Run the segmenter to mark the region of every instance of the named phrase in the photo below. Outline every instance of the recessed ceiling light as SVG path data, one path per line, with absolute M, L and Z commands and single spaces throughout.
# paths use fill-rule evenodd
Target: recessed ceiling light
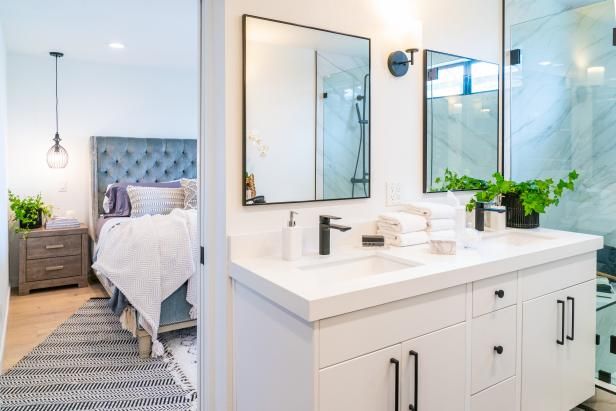
M 124 49 L 125 47 L 125 45 L 121 43 L 117 42 L 113 42 L 109 44 L 109 47 L 113 49 Z

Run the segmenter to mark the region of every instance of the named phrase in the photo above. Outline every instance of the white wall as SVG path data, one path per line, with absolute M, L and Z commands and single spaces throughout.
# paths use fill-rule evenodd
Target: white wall
M 111 65 L 75 61 L 66 57 L 59 62 L 60 131 L 62 143 L 69 153 L 69 163 L 65 169 L 53 170 L 48 168 L 45 158 L 55 132 L 54 93 L 54 62 L 51 57 L 8 54 L 8 149 L 11 154 L 8 163 L 9 188 L 22 196 L 41 192 L 45 201 L 52 203 L 59 213 L 73 209 L 81 221 L 88 222 L 90 190 L 90 165 L 89 138 L 94 135 L 107 136 L 177 138 L 198 138 L 198 73 L 180 69 Z M 66 192 L 58 191 L 66 182 Z
M 2 28 L 0 25 L 0 365 L 2 363 L 6 330 L 6 323 L 8 311 L 8 299 L 10 291 L 9 284 L 8 241 L 7 185 L 6 166 L 6 138 L 7 134 L 6 125 L 6 50 Z
M 420 0 L 336 0 L 293 1 L 265 0 L 229 0 L 227 4 L 226 49 L 226 98 L 227 172 L 227 228 L 230 235 L 274 229 L 282 226 L 290 208 L 299 210 L 299 225 L 316 226 L 318 214 L 325 213 L 343 216 L 347 222 L 361 221 L 374 216 L 385 207 L 385 188 L 388 181 L 402 183 L 403 196 L 410 199 L 422 197 L 422 55 L 418 56 L 416 64 L 404 78 L 393 78 L 385 65 L 390 51 L 414 47 L 427 48 L 498 62 L 501 32 L 500 1 L 490 0 Z M 242 207 L 241 197 L 242 145 L 242 42 L 241 17 L 244 13 L 287 21 L 372 38 L 372 199 L 282 206 Z
M 259 42 L 251 42 L 247 58 L 247 106 L 252 108 L 247 111 L 246 122 L 249 135 L 255 133 L 269 149 L 265 156 L 261 156 L 258 147 L 248 142 L 247 147 L 247 172 L 255 174 L 257 195 L 263 195 L 268 202 L 285 202 L 291 199 L 308 201 L 315 199 L 315 168 L 314 157 L 315 143 L 314 133 L 315 121 L 315 50 L 307 48 L 295 48 Z M 280 173 L 281 168 L 287 172 Z

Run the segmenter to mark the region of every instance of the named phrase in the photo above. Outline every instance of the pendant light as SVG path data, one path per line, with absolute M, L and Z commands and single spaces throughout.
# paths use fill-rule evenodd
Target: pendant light
M 53 137 L 54 145 L 47 151 L 47 163 L 50 168 L 66 168 L 68 161 L 68 154 L 65 148 L 60 145 L 61 138 L 59 134 L 58 121 L 58 59 L 64 56 L 64 54 L 60 52 L 50 52 L 50 55 L 55 58 L 55 79 L 56 115 L 56 132 L 54 138 Z

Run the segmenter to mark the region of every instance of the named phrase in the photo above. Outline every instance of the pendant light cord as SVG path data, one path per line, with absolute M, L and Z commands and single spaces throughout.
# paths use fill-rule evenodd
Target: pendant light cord
M 59 130 L 59 124 L 58 107 L 59 103 L 58 94 L 58 57 L 56 54 L 55 59 L 55 88 L 56 108 L 56 134 L 58 134 Z

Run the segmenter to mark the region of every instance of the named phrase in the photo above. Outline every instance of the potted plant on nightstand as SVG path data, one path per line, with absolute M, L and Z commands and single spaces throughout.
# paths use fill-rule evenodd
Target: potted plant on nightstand
M 52 213 L 51 206 L 44 203 L 40 194 L 33 196 L 21 198 L 10 191 L 8 194 L 10 208 L 13 213 L 13 219 L 17 224 L 15 231 L 19 233 L 26 233 L 31 230 L 42 227 L 43 223 L 43 217 L 50 217 Z
M 552 205 L 558 205 L 565 190 L 574 191 L 575 183 L 579 176 L 576 170 L 572 170 L 568 175 L 566 180 L 561 179 L 556 183 L 553 178 L 541 179 L 536 179 L 519 182 L 507 180 L 499 173 L 495 173 L 485 189 L 476 193 L 467 206 L 467 211 L 472 211 L 478 202 L 490 202 L 501 198 L 502 204 L 506 206 L 507 227 L 528 229 L 539 227 L 539 216 L 544 213 Z

